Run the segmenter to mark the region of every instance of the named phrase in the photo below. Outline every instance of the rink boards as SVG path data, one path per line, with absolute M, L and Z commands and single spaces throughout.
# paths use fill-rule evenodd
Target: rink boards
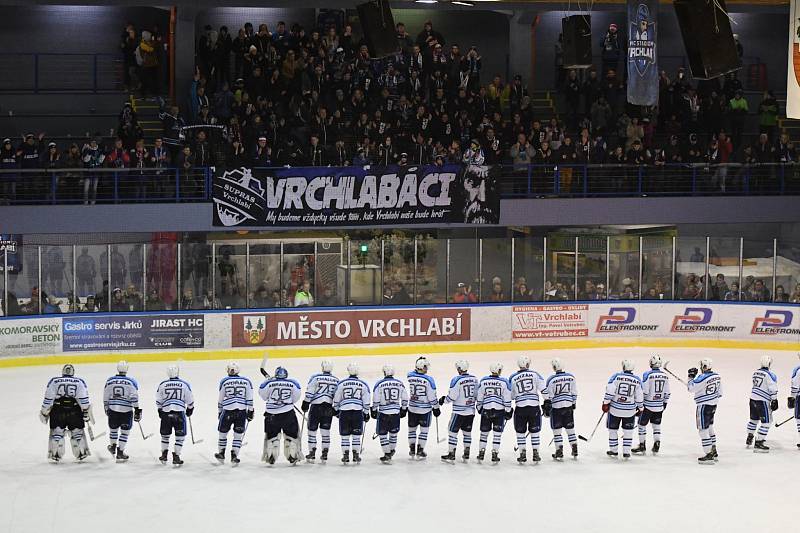
M 65 357 L 74 362 L 104 362 L 118 359 L 122 351 L 129 360 L 150 361 L 182 359 L 261 358 L 266 350 L 278 357 L 308 357 L 350 355 L 369 355 L 551 349 L 574 349 L 618 346 L 800 349 L 800 306 L 793 304 L 768 304 L 618 301 L 598 303 L 590 302 L 389 307 L 288 309 L 237 311 L 198 311 L 68 315 L 1 319 L 0 326 L 0 367 L 50 364 Z

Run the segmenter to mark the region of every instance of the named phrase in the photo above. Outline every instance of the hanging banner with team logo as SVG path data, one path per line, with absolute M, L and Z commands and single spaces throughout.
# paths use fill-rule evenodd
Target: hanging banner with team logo
M 21 273 L 23 264 L 22 257 L 22 251 L 23 235 L 19 234 L 0 234 L 0 272 L 3 272 L 7 263 L 9 273 Z
M 786 114 L 788 118 L 800 119 L 800 0 L 791 0 L 790 5 L 789 43 L 787 81 L 787 95 Z
M 657 34 L 658 0 L 628 0 L 627 4 L 628 12 L 628 68 L 627 101 L 634 105 L 653 106 L 658 104 L 658 95 L 659 91 L 657 57 Z
M 483 224 L 499 224 L 500 200 L 497 184 L 498 168 L 489 166 L 432 165 L 419 167 L 305 167 L 274 169 L 255 169 L 243 168 L 216 172 L 213 183 L 214 225 L 227 227 L 246 226 L 290 226 L 295 227 L 400 225 L 450 223 Z

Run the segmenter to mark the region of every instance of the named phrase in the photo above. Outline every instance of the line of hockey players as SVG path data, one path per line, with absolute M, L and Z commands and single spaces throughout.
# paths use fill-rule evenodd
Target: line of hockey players
M 500 462 L 499 450 L 506 423 L 513 419 L 518 463 L 526 463 L 529 436 L 532 462 L 540 462 L 542 416 L 549 418 L 555 446 L 554 460 L 564 459 L 564 432 L 573 458 L 578 457 L 578 439 L 573 418 L 577 400 L 577 381 L 557 357 L 550 362 L 553 372 L 547 379 L 530 367 L 531 359 L 524 354 L 517 359 L 518 370 L 508 378 L 502 376 L 503 364 L 491 363 L 489 375 L 479 379 L 469 373 L 469 362 L 460 359 L 455 365 L 457 374 L 450 382 L 447 394 L 439 397 L 434 379 L 429 374 L 430 362 L 420 356 L 404 382 L 396 378 L 392 364 L 382 366 L 383 377 L 372 387 L 360 378 L 356 363 L 347 364 L 347 378 L 335 378 L 331 361 L 323 360 L 320 373 L 310 376 L 304 397 L 299 382 L 289 377 L 287 370 L 279 366 L 271 377 L 261 368 L 266 378 L 257 391 L 265 403 L 264 422 L 265 437 L 262 460 L 273 465 L 280 455 L 280 440 L 283 435 L 283 454 L 292 465 L 302 460 L 302 431 L 307 428 L 308 462 L 314 462 L 319 448 L 321 461 L 328 461 L 333 418 L 337 416 L 343 463 L 360 463 L 365 424 L 373 417 L 383 453 L 379 461 L 390 464 L 396 451 L 401 419 L 407 418 L 409 455 L 412 459 L 423 460 L 433 416 L 439 418 L 443 404 L 453 404 L 448 429 L 448 453 L 441 457 L 444 462 L 455 462 L 459 433 L 463 444 L 462 460 L 470 459 L 474 415 L 478 413 L 480 434 L 477 459 L 483 462 L 492 433 L 491 462 Z M 647 425 L 652 427 L 654 455 L 660 451 L 662 418 L 670 398 L 670 375 L 681 382 L 695 398 L 697 426 L 705 454 L 697 460 L 702 464 L 714 464 L 718 459 L 714 421 L 723 383 L 708 357 L 689 370 L 686 383 L 670 371 L 658 355 L 651 356 L 648 370 L 639 378 L 630 359 L 622 360 L 621 370 L 608 379 L 598 427 L 607 414 L 606 426 L 609 432 L 609 457 L 619 457 L 619 431 L 622 427 L 622 458 L 646 453 Z M 94 422 L 86 382 L 75 376 L 74 367 L 67 363 L 59 376 L 49 380 L 40 412 L 41 421 L 50 425 L 48 457 L 58 463 L 64 456 L 64 441 L 68 431 L 74 456 L 81 461 L 91 454 L 84 434 L 85 424 Z M 247 427 L 254 417 L 254 388 L 250 379 L 240 375 L 239 364 L 231 361 L 218 387 L 218 452 L 214 455 L 221 464 L 226 460 L 229 432 L 234 431 L 229 458 L 232 465 L 237 466 Z M 176 467 L 184 463 L 180 456 L 195 404 L 190 384 L 179 377 L 179 366 L 171 364 L 156 391 L 156 406 L 160 420 L 161 462 L 167 464 L 170 441 L 174 434 L 172 462 Z M 142 419 L 137 381 L 128 375 L 129 364 L 122 360 L 104 386 L 103 405 L 108 421 L 110 442 L 107 448 L 119 463 L 130 459 L 125 450 L 133 425 Z M 758 452 L 769 452 L 765 443 L 778 403 L 777 377 L 770 369 L 773 359 L 765 354 L 753 375 L 746 445 Z M 793 370 L 789 402 L 800 434 L 800 365 Z M 638 424 L 639 446 L 633 448 L 633 432 Z M 297 422 L 300 413 L 304 428 Z

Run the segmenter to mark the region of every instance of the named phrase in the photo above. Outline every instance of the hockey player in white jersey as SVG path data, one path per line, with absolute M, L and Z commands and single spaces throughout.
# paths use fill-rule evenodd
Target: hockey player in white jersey
M 305 456 L 306 460 L 313 463 L 315 461 L 317 445 L 317 429 L 321 434 L 321 458 L 323 462 L 327 461 L 330 444 L 330 432 L 333 415 L 333 398 L 339 379 L 331 374 L 333 366 L 331 360 L 322 360 L 321 365 L 321 373 L 315 374 L 309 379 L 304 400 L 301 407 L 303 412 L 308 412 L 308 420 L 307 424 L 309 453 Z
M 160 383 L 156 392 L 156 405 L 160 419 L 161 451 L 160 462 L 166 465 L 171 434 L 174 432 L 175 437 L 173 451 L 173 466 L 181 466 L 184 462 L 180 456 L 187 431 L 187 418 L 192 416 L 194 409 L 194 400 L 191 385 L 179 377 L 179 367 L 173 364 L 168 366 L 167 375 L 168 379 Z
M 654 444 L 651 452 L 655 454 L 660 451 L 661 435 L 661 426 L 663 414 L 666 409 L 670 396 L 669 376 L 661 370 L 662 360 L 660 356 L 656 354 L 650 357 L 650 370 L 644 373 L 642 377 L 642 383 L 644 399 L 644 409 L 639 418 L 638 424 L 639 446 L 631 451 L 635 454 L 646 454 L 646 441 L 647 425 L 652 424 Z
M 689 380 L 687 386 L 688 391 L 693 394 L 696 406 L 696 423 L 701 439 L 704 455 L 697 460 L 701 464 L 712 464 L 719 459 L 716 447 L 716 435 L 714 429 L 714 421 L 716 410 L 719 400 L 722 396 L 722 386 L 721 377 L 712 368 L 712 359 L 704 358 L 699 362 L 700 372 L 698 376 L 698 368 L 691 368 L 688 372 Z
M 426 357 L 422 356 L 415 361 L 415 370 L 407 374 L 409 397 L 408 433 L 409 437 L 409 454 L 411 458 L 424 459 L 428 456 L 424 450 L 427 440 L 431 419 L 431 414 L 436 417 L 440 416 L 440 410 L 437 398 L 436 384 L 433 378 L 428 375 L 430 364 Z
M 772 362 L 772 356 L 765 355 L 760 358 L 760 367 L 752 375 L 752 385 L 749 402 L 750 415 L 747 427 L 746 445 L 748 449 L 753 443 L 755 430 L 759 436 L 755 439 L 754 452 L 768 453 L 770 448 L 764 443 L 773 420 L 772 412 L 778 409 L 777 393 L 778 395 L 777 377 L 770 369 Z
M 576 407 L 577 395 L 576 381 L 573 375 L 564 371 L 563 363 L 560 358 L 555 358 L 550 362 L 554 372 L 547 380 L 542 395 L 545 400 L 542 406 L 544 416 L 549 417 L 556 450 L 552 457 L 558 461 L 563 459 L 563 449 L 562 430 L 566 431 L 571 448 L 571 454 L 573 458 L 578 458 L 578 450 L 577 437 L 574 425 L 574 411 Z
M 459 430 L 462 434 L 464 449 L 462 459 L 466 462 L 470 457 L 471 438 L 478 382 L 476 377 L 468 373 L 469 363 L 465 360 L 458 360 L 455 364 L 458 375 L 453 378 L 450 383 L 448 394 L 439 398 L 439 406 L 449 402 L 453 404 L 452 413 L 448 429 L 448 442 L 449 450 L 448 454 L 442 456 L 442 460 L 449 462 L 454 462 Z
M 220 382 L 218 388 L 218 451 L 214 456 L 220 463 L 224 463 L 227 446 L 228 434 L 232 428 L 234 433 L 230 456 L 231 464 L 236 467 L 240 462 L 239 455 L 247 425 L 254 418 L 253 387 L 252 382 L 246 377 L 240 376 L 240 367 L 237 361 L 229 362 L 226 368 L 226 376 Z
M 532 450 L 531 460 L 536 464 L 541 460 L 539 454 L 541 423 L 540 395 L 545 387 L 545 379 L 537 372 L 530 369 L 530 358 L 526 355 L 521 355 L 517 361 L 519 370 L 509 377 L 509 385 L 514 406 L 513 420 L 519 454 L 517 459 L 520 464 L 527 462 L 526 451 L 526 436 L 530 434 Z
M 125 452 L 130 432 L 134 421 L 141 420 L 142 412 L 138 403 L 139 398 L 138 387 L 136 380 L 128 376 L 129 364 L 125 361 L 120 361 L 117 365 L 117 374 L 107 379 L 105 384 L 103 398 L 104 410 L 108 418 L 110 442 L 107 448 L 119 463 L 126 461 L 130 458 Z
M 88 390 L 84 380 L 74 376 L 75 371 L 73 365 L 65 364 L 62 369 L 62 376 L 52 378 L 48 382 L 40 412 L 40 420 L 45 424 L 49 423 L 50 428 L 48 452 L 48 459 L 58 463 L 64 456 L 64 440 L 66 431 L 70 432 L 71 445 L 74 456 L 81 462 L 91 454 L 84 433 L 84 427 L 91 417 Z
M 355 464 L 360 464 L 361 444 L 364 425 L 370 419 L 370 389 L 367 383 L 358 378 L 359 368 L 357 364 L 351 363 L 347 367 L 348 377 L 339 382 L 335 391 L 333 407 L 335 416 L 339 417 L 339 429 L 343 454 L 342 462 L 347 465 L 350 461 L 350 453 L 352 449 L 352 459 Z
M 265 409 L 265 433 L 264 450 L 262 459 L 270 465 L 274 464 L 280 452 L 280 436 L 283 432 L 284 442 L 284 455 L 291 465 L 295 465 L 301 457 L 301 443 L 299 439 L 299 426 L 295 412 L 295 403 L 301 398 L 301 386 L 296 380 L 289 378 L 287 370 L 283 367 L 277 367 L 273 376 L 262 383 L 259 389 L 259 395 L 266 402 Z
M 490 375 L 481 379 L 478 386 L 476 397 L 476 409 L 481 416 L 480 423 L 480 445 L 479 452 L 477 457 L 478 461 L 483 461 L 488 441 L 488 433 L 493 430 L 493 439 L 492 462 L 496 465 L 499 461 L 499 451 L 502 434 L 506 421 L 512 419 L 513 411 L 511 404 L 511 392 L 508 381 L 501 376 L 503 365 L 497 362 L 490 365 Z
M 787 403 L 788 408 L 794 410 L 794 416 L 799 437 L 797 447 L 800 448 L 800 364 L 793 369 L 791 377 L 791 394 L 788 398 Z
M 389 464 L 396 451 L 397 435 L 400 429 L 400 419 L 407 415 L 409 397 L 405 385 L 399 380 L 394 377 L 395 371 L 394 366 L 390 364 L 384 364 L 383 369 L 384 378 L 378 381 L 373 390 L 371 415 L 376 421 L 377 431 L 384 454 L 379 460 L 385 464 Z
M 603 412 L 608 413 L 607 427 L 609 431 L 609 450 L 606 455 L 614 458 L 618 457 L 618 431 L 621 424 L 623 432 L 623 458 L 627 460 L 631 455 L 633 432 L 635 424 L 635 417 L 643 411 L 643 393 L 641 379 L 633 374 L 634 366 L 632 360 L 626 359 L 622 361 L 622 371 L 612 375 L 608 381 L 602 407 Z

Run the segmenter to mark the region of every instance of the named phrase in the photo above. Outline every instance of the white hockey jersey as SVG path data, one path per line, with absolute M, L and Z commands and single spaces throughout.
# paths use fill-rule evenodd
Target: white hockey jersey
M 48 412 L 52 409 L 54 402 L 62 398 L 74 398 L 84 411 L 90 408 L 88 388 L 84 380 L 73 376 L 60 376 L 51 379 L 47 385 L 44 398 L 42 405 L 42 410 Z
M 480 410 L 501 410 L 510 411 L 512 399 L 508 379 L 498 376 L 486 376 L 480 380 L 477 391 L 476 398 L 476 407 Z
M 393 377 L 385 377 L 377 382 L 374 388 L 372 397 L 373 401 L 372 408 L 377 408 L 380 413 L 389 415 L 398 414 L 402 408 L 407 409 L 409 401 L 409 396 L 405 385 L 399 380 Z
M 474 414 L 478 384 L 478 380 L 475 376 L 468 374 L 461 374 L 451 379 L 448 393 L 445 399 L 445 403 L 449 402 L 453 404 L 452 410 L 454 414 L 465 416 Z
M 627 418 L 635 415 L 637 410 L 643 409 L 643 394 L 642 383 L 639 377 L 629 372 L 619 372 L 611 376 L 608 382 L 604 399 L 604 404 L 610 404 L 609 414 L 619 418 Z
M 435 382 L 433 378 L 426 374 L 422 374 L 415 371 L 410 371 L 407 376 L 409 397 L 409 411 L 418 414 L 425 414 L 438 407 L 437 395 Z
M 644 398 L 644 407 L 653 412 L 662 412 L 670 398 L 670 387 L 668 374 L 657 368 L 645 372 L 642 377 L 642 383 Z
M 314 375 L 309 379 L 305 395 L 305 401 L 312 405 L 324 403 L 332 404 L 334 395 L 339 381 L 339 379 L 329 373 L 319 373 Z
M 516 407 L 537 406 L 540 404 L 540 395 L 543 391 L 545 387 L 545 380 L 538 372 L 529 369 L 516 372 L 509 377 L 509 384 L 512 398 Z
M 356 377 L 351 376 L 340 381 L 337 387 L 334 395 L 333 408 L 337 411 L 359 411 L 368 412 L 370 405 L 370 389 L 367 383 Z
M 792 371 L 791 384 L 791 396 L 800 396 L 800 366 L 798 366 Z
M 237 410 L 254 411 L 254 399 L 252 382 L 248 378 L 240 376 L 226 376 L 219 382 L 218 411 L 229 410 Z
M 545 384 L 545 388 L 542 392 L 542 397 L 550 400 L 552 409 L 558 409 L 571 407 L 577 402 L 577 390 L 576 381 L 573 374 L 561 371 L 549 376 Z
M 156 403 L 158 410 L 166 412 L 184 412 L 188 409 L 194 409 L 194 400 L 191 388 L 188 382 L 178 378 L 173 378 L 163 381 L 158 387 L 156 393 Z
M 716 373 L 712 371 L 700 374 L 688 382 L 687 387 L 690 393 L 694 394 L 694 398 L 696 405 L 717 405 L 719 400 L 722 396 L 722 390 L 721 377 Z
M 135 379 L 125 376 L 117 375 L 108 378 L 105 384 L 103 398 L 104 410 L 124 413 L 128 413 L 139 407 L 138 402 L 139 397 L 138 388 L 138 384 Z
M 753 373 L 752 378 L 752 387 L 750 395 L 751 400 L 769 401 L 777 399 L 778 390 L 777 383 L 777 376 L 768 369 L 760 368 Z
M 290 411 L 294 408 L 294 404 L 301 398 L 301 386 L 296 380 L 289 378 L 284 379 L 278 378 L 272 378 L 265 381 L 260 385 L 259 392 L 260 397 L 266 402 L 265 409 L 268 414 L 278 414 Z

